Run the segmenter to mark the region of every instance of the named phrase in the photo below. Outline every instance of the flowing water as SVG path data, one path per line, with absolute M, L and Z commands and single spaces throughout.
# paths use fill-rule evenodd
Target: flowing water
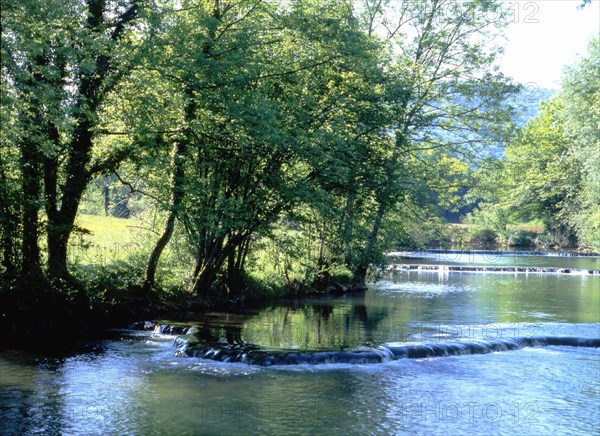
M 137 323 L 132 329 L 108 331 L 106 338 L 49 355 L 29 352 L 5 351 L 0 354 L 0 433 L 5 434 L 372 434 L 599 434 L 600 426 L 600 275 L 581 273 L 455 271 L 441 270 L 387 270 L 365 295 L 306 299 L 242 313 L 208 313 L 184 325 L 172 323 Z M 494 263 L 489 254 L 422 252 L 391 259 L 391 263 L 505 267 L 518 266 L 600 270 L 600 257 L 497 255 Z

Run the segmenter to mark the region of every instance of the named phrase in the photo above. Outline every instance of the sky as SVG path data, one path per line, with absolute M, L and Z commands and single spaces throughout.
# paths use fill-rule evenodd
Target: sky
M 585 54 L 591 36 L 598 36 L 600 31 L 600 0 L 592 0 L 591 4 L 582 9 L 577 8 L 582 0 L 536 0 L 534 1 L 518 1 L 510 2 L 511 6 L 512 22 L 506 30 L 507 41 L 504 54 L 499 63 L 501 70 L 518 82 L 528 84 L 529 88 L 544 88 L 559 89 L 563 66 L 574 64 L 580 55 Z

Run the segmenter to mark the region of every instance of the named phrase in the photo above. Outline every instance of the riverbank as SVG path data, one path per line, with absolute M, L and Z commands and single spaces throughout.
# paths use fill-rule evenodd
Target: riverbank
M 157 288 L 151 293 L 145 292 L 139 282 L 139 270 L 115 267 L 104 269 L 102 274 L 86 275 L 81 273 L 69 283 L 49 283 L 43 280 L 32 280 L 27 283 L 2 283 L 0 290 L 0 346 L 21 348 L 46 346 L 53 347 L 58 344 L 92 337 L 108 328 L 123 327 L 142 319 L 167 319 L 184 321 L 195 318 L 197 314 L 215 311 L 241 312 L 292 299 L 314 296 L 331 297 L 365 293 L 366 286 L 343 277 L 335 277 L 317 287 L 294 282 L 284 288 L 270 289 L 248 282 L 242 291 L 236 294 L 212 292 L 209 299 L 201 299 L 180 288 Z M 417 272 L 496 273 L 501 272 L 515 274 L 549 273 L 566 275 L 597 274 L 598 266 L 593 254 L 577 252 L 540 252 L 507 250 L 462 250 L 432 249 L 389 253 L 391 270 L 403 270 Z M 549 264 L 537 264 L 541 258 L 551 259 Z M 453 266 L 458 261 L 472 266 Z M 523 266 L 523 261 L 538 266 Z M 407 258 L 397 262 L 393 257 Z M 435 265 L 418 265 L 424 262 Z
M 197 314 L 212 311 L 241 311 L 291 299 L 314 296 L 336 296 L 365 293 L 366 284 L 337 281 L 330 281 L 319 288 L 295 283 L 286 288 L 279 289 L 277 293 L 268 293 L 262 288 L 247 288 L 235 296 L 223 293 L 220 298 L 202 299 L 182 289 L 155 289 L 149 294 L 138 283 L 119 280 L 115 277 L 113 282 L 101 281 L 79 281 L 74 279 L 69 283 L 51 284 L 44 280 L 30 281 L 26 283 L 4 282 L 0 288 L 0 347 L 18 348 L 43 347 L 52 348 L 58 345 L 94 337 L 106 329 L 124 327 L 141 319 L 155 319 L 159 318 L 183 321 L 194 318 Z
M 464 250 L 475 250 L 482 249 L 503 251 L 512 250 L 558 251 L 587 254 L 597 252 L 599 247 L 584 246 L 584 245 L 577 246 L 572 244 L 572 240 L 566 236 L 547 231 L 540 222 L 532 222 L 512 225 L 500 230 L 475 224 L 459 223 L 448 223 L 437 239 L 428 241 L 430 247 L 451 247 Z

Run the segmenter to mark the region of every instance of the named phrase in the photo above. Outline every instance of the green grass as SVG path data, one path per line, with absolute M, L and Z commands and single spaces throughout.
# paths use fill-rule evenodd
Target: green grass
M 529 231 L 540 233 L 544 231 L 544 226 L 541 220 L 533 220 L 531 221 L 517 224 L 515 227 L 520 230 Z
M 86 214 L 78 214 L 75 225 L 82 230 L 73 234 L 70 240 L 69 255 L 70 264 L 81 269 L 85 269 L 89 267 L 105 267 L 112 271 L 120 271 L 124 268 L 128 272 L 125 276 L 134 271 L 138 271 L 139 278 L 143 277 L 139 273 L 145 269 L 149 256 L 159 236 L 161 220 L 156 221 L 157 227 L 153 229 L 146 221 L 133 217 L 127 219 Z M 163 252 L 161 258 L 156 276 L 157 284 L 160 288 L 167 291 L 181 288 L 193 262 L 189 255 L 177 246 L 175 235 Z
M 531 221 L 518 223 L 509 225 L 509 226 L 519 230 L 533 231 L 537 232 L 541 232 L 544 230 L 544 226 L 541 220 L 533 220 Z M 448 226 L 449 229 L 455 228 L 456 229 L 465 229 L 469 230 L 478 227 L 476 224 L 464 223 L 449 223 Z
M 77 217 L 75 225 L 92 233 L 85 237 L 91 242 L 98 245 L 107 245 L 117 243 L 127 243 L 135 240 L 136 233 L 141 233 L 139 227 L 143 226 L 142 222 L 134 218 L 126 219 L 102 216 L 81 214 Z
M 139 255 L 148 251 L 155 238 L 153 233 L 141 220 L 134 218 L 125 219 L 95 215 L 79 214 L 75 223 L 78 229 L 71 235 L 69 256 L 70 262 L 76 264 L 98 264 L 105 265 L 115 261 L 123 261 L 130 260 L 132 256 Z

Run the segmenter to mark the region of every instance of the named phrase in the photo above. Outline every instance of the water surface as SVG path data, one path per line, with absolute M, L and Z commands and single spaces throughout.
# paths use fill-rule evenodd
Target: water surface
M 308 364 L 263 366 L 175 356 L 174 336 L 152 331 L 111 331 L 106 339 L 84 344 L 54 355 L 8 351 L 0 353 L 0 423 L 3 434 L 39 433 L 60 434 L 419 434 L 598 434 L 600 430 L 600 348 L 564 346 L 527 346 L 514 350 L 483 354 L 389 360 L 376 364 Z M 417 346 L 421 344 L 482 343 L 538 336 L 600 338 L 600 276 L 574 276 L 554 274 L 481 274 L 395 271 L 386 275 L 361 296 L 305 299 L 243 313 L 212 313 L 198 316 L 187 339 L 197 343 L 219 344 L 233 348 L 251 344 L 265 351 L 292 353 L 370 349 L 382 346 Z M 554 258 L 535 259 L 552 266 Z

